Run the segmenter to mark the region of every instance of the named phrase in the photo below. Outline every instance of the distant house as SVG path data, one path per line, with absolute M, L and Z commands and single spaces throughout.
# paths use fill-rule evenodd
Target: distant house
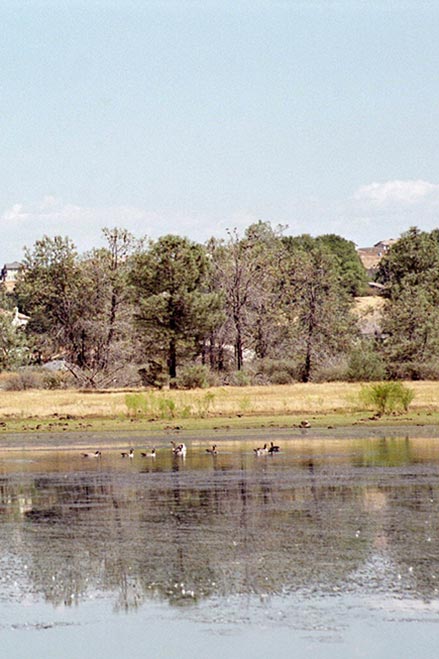
M 376 271 L 382 257 L 387 253 L 390 248 L 396 241 L 395 239 L 381 240 L 372 246 L 374 247 L 359 248 L 357 252 L 366 270 L 369 277 L 372 278 Z
M 22 265 L 20 262 L 15 261 L 13 262 L 4 264 L 4 265 L 0 272 L 0 282 L 4 283 L 7 291 L 12 291 L 14 288 L 18 273 Z
M 395 239 L 387 239 L 389 240 L 384 240 L 380 241 L 373 246 L 373 249 L 377 250 L 378 255 L 381 257 L 388 251 L 393 244 L 397 242 Z

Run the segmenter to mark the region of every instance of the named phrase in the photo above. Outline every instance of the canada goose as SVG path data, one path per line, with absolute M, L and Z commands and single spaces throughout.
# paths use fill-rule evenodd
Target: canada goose
M 174 455 L 177 456 L 185 457 L 187 449 L 184 443 L 181 443 L 177 445 L 176 446 L 175 442 L 171 442 L 172 446 L 173 446 L 172 450 Z
M 270 446 L 268 449 L 268 453 L 271 453 L 269 454 L 280 452 L 280 447 L 273 444 L 275 443 L 271 442 L 270 441 Z
M 253 450 L 257 456 L 259 456 L 267 454 L 268 450 L 267 448 L 267 444 L 265 443 L 263 447 L 254 448 Z
M 121 457 L 123 458 L 130 457 L 128 458 L 133 458 L 134 456 L 134 449 L 132 448 L 130 448 L 129 453 L 125 452 L 121 452 Z
M 206 452 L 212 455 L 217 455 L 218 452 L 216 448 L 216 444 L 213 444 L 211 448 L 206 449 Z
M 97 458 L 101 457 L 101 451 L 97 450 L 95 452 L 89 453 L 83 453 L 81 454 L 83 458 Z
M 300 425 L 301 428 L 310 428 L 311 426 L 310 422 L 307 420 L 302 420 L 299 425 Z
M 150 457 L 155 458 L 156 456 L 156 449 L 154 448 L 152 448 L 150 452 L 142 452 L 139 454 L 143 457 Z

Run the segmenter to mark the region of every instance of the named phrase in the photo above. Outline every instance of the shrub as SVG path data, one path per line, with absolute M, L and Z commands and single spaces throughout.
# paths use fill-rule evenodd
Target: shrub
M 296 382 L 299 378 L 299 369 L 295 361 L 284 359 L 268 359 L 268 358 L 259 361 L 256 365 L 257 367 L 257 378 L 265 383 L 278 384 L 290 384 Z
M 381 416 L 382 414 L 389 413 L 397 409 L 407 412 L 414 397 L 414 391 L 399 382 L 391 381 L 389 382 L 381 382 L 367 386 L 363 386 L 360 392 L 360 400 L 369 407 L 373 407 L 377 415 Z
M 312 375 L 312 382 L 334 382 L 345 381 L 347 378 L 347 365 L 345 357 L 336 357 L 321 364 L 316 368 Z
M 169 383 L 169 378 L 162 365 L 154 361 L 150 361 L 140 368 L 138 370 L 138 374 L 141 379 L 141 382 L 144 387 L 153 387 L 161 389 Z
M 269 379 L 270 384 L 276 385 L 289 384 L 293 383 L 295 380 L 287 370 L 278 370 L 271 375 Z
M 207 417 L 209 412 L 210 407 L 214 405 L 215 395 L 213 392 L 206 392 L 206 394 L 200 399 L 196 401 L 197 408 L 198 414 L 201 418 Z
M 236 371 L 228 375 L 227 384 L 234 386 L 243 386 L 243 387 L 251 385 L 251 379 L 250 375 L 243 371 Z
M 72 385 L 72 380 L 71 375 L 59 372 L 49 372 L 43 374 L 43 385 L 44 389 L 55 390 L 61 389 L 65 389 Z
M 349 381 L 374 381 L 383 380 L 386 375 L 386 367 L 381 355 L 376 352 L 371 345 L 364 343 L 355 347 L 350 354 L 347 367 L 346 378 Z
M 28 369 L 24 369 L 14 373 L 12 373 L 3 379 L 3 388 L 8 391 L 19 391 L 31 389 L 40 389 L 44 388 L 44 376 L 42 373 Z
M 144 415 L 148 412 L 148 401 L 145 395 L 141 393 L 127 393 L 125 396 L 125 403 L 127 407 L 129 416 L 133 416 Z
M 176 379 L 176 385 L 178 389 L 184 389 L 207 388 L 209 385 L 209 380 L 210 372 L 207 366 L 200 364 L 195 364 L 193 365 L 189 365 L 181 368 Z
M 174 418 L 177 414 L 177 407 L 175 402 L 173 399 L 165 398 L 161 398 L 159 401 L 159 410 L 161 418 L 169 419 Z
M 170 419 L 174 418 L 178 416 L 186 417 L 190 416 L 191 410 L 190 406 L 179 406 L 175 400 L 171 398 L 165 398 L 152 392 L 143 393 L 141 392 L 135 392 L 125 394 L 125 403 L 127 407 L 128 416 L 142 416 L 151 418 Z
M 439 380 L 439 362 L 432 360 L 428 362 L 420 362 L 416 361 L 400 362 L 392 361 L 388 366 L 388 370 L 391 377 L 404 380 Z

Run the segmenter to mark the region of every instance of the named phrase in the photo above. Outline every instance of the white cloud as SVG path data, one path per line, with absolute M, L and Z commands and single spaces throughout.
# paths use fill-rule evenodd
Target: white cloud
M 379 183 L 375 182 L 367 185 L 361 186 L 353 195 L 354 200 L 369 203 L 378 206 L 401 205 L 412 205 L 426 202 L 435 203 L 439 203 L 439 184 L 432 183 L 421 180 L 392 180 L 387 182 Z
M 339 203 L 339 218 L 343 218 L 344 223 L 355 237 L 351 238 L 361 246 L 366 246 L 385 238 L 396 238 L 412 226 L 416 226 L 423 230 L 429 231 L 439 226 L 439 184 L 420 180 L 391 180 L 380 183 L 376 182 L 361 186 L 354 193 L 350 199 Z
M 31 247 L 35 241 L 45 235 L 53 236 L 58 235 L 69 236 L 81 253 L 103 244 L 102 228 L 116 226 L 126 228 L 139 238 L 144 236 L 157 238 L 170 232 L 203 242 L 212 236 L 226 237 L 226 229 L 236 229 L 241 236 L 249 225 L 260 220 L 270 220 L 274 226 L 280 224 L 289 225 L 286 233 L 294 235 L 305 233 L 316 235 L 335 232 L 362 246 L 371 245 L 383 238 L 396 238 L 412 225 L 428 231 L 439 226 L 439 184 L 421 180 L 390 180 L 362 185 L 348 198 L 333 200 L 316 197 L 290 199 L 273 210 L 269 204 L 264 208 L 246 208 L 224 213 L 204 213 L 190 209 L 178 212 L 171 208 L 153 210 L 130 206 L 92 207 L 68 203 L 49 194 L 34 204 L 16 203 L 0 214 L 0 264 L 22 258 L 24 246 Z
M 212 236 L 222 237 L 226 235 L 226 228 L 237 228 L 240 233 L 250 224 L 258 219 L 249 212 L 239 211 L 227 217 L 213 216 L 188 211 L 179 213 L 169 209 L 149 211 L 141 208 L 127 206 L 105 207 L 89 207 L 64 203 L 61 199 L 48 195 L 34 204 L 17 203 L 6 209 L 0 216 L 0 264 L 21 258 L 24 247 L 30 247 L 45 234 L 51 237 L 56 235 L 67 236 L 72 240 L 81 253 L 103 244 L 102 228 L 116 226 L 126 228 L 139 238 L 144 236 L 154 238 L 170 233 L 182 235 L 201 242 Z
M 151 227 L 158 222 L 154 214 L 149 214 L 135 208 L 126 207 L 98 208 L 84 207 L 72 204 L 66 204 L 52 196 L 46 196 L 38 203 L 31 205 L 17 203 L 4 211 L 0 218 L 0 228 L 3 238 L 1 242 L 3 260 L 12 260 L 19 257 L 24 247 L 31 247 L 35 241 L 45 235 L 53 236 L 58 235 L 67 236 L 71 238 L 81 252 L 103 243 L 101 231 L 103 227 L 123 226 L 131 230 L 144 229 L 140 235 L 148 232 Z

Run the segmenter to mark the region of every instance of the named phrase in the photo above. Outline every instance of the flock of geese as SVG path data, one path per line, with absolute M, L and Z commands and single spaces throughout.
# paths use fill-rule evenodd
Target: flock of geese
M 271 442 L 269 447 L 266 442 L 262 447 L 253 448 L 253 450 L 256 456 L 272 454 L 280 452 L 280 447 Z M 187 450 L 185 443 L 176 444 L 173 440 L 171 443 L 172 453 L 175 457 L 185 457 Z M 99 449 L 93 452 L 81 453 L 83 458 L 99 458 L 103 455 Z M 156 458 L 156 449 L 153 448 L 149 451 L 141 451 L 139 456 L 146 458 Z M 129 451 L 120 452 L 121 458 L 134 459 L 134 449 L 130 447 Z M 218 454 L 217 445 L 213 444 L 210 448 L 206 448 L 206 453 L 215 456 Z

